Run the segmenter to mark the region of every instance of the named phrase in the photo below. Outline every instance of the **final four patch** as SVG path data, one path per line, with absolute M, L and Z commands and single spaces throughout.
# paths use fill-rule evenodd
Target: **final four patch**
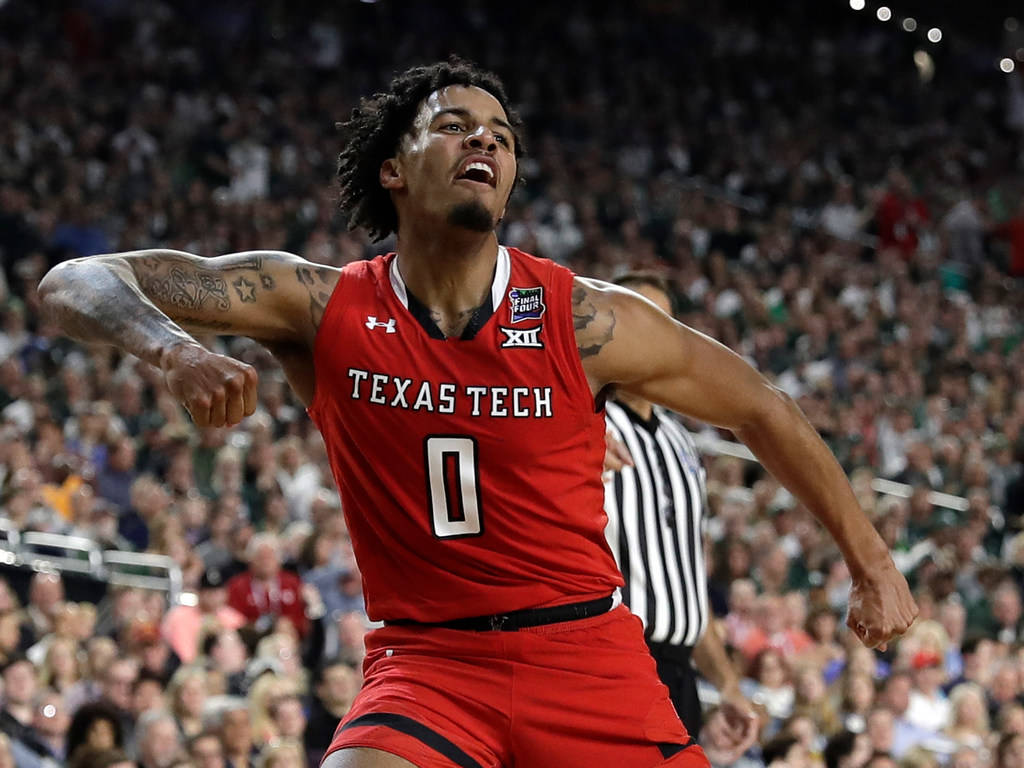
M 543 301 L 543 287 L 519 288 L 513 287 L 509 292 L 509 298 L 511 306 L 511 322 L 516 323 L 524 321 L 541 319 L 546 307 Z

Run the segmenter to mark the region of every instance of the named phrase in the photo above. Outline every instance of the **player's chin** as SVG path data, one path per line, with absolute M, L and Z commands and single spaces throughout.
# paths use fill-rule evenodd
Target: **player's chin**
M 452 226 L 483 233 L 493 231 L 497 222 L 497 217 L 479 197 L 455 203 L 448 211 L 448 223 Z

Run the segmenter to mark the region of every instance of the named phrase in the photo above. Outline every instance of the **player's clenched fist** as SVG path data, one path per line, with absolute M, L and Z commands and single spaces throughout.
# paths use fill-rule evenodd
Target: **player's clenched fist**
M 211 352 L 198 344 L 182 343 L 168 348 L 161 357 L 161 368 L 170 391 L 188 410 L 197 426 L 204 427 L 233 426 L 255 411 L 258 377 L 254 368 L 231 358 Z
M 905 579 L 888 557 L 886 562 L 879 563 L 876 569 L 853 579 L 850 597 L 847 624 L 867 647 L 885 650 L 889 641 L 903 634 L 910 626 L 918 615 L 918 608 L 911 594 Z

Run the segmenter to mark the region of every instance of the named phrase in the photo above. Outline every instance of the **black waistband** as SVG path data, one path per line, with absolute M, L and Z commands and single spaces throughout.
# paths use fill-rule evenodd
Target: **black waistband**
M 402 625 L 432 627 L 474 631 L 516 631 L 526 628 L 587 618 L 609 612 L 614 604 L 612 596 L 588 601 L 542 608 L 521 610 L 502 614 L 464 618 L 442 622 L 421 622 L 406 620 L 385 621 L 385 625 Z

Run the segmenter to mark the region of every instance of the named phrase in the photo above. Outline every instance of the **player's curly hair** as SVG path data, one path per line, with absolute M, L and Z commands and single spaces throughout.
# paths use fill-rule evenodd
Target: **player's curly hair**
M 514 132 L 516 161 L 523 157 L 524 149 L 520 134 L 522 121 L 511 108 L 502 82 L 495 74 L 481 69 L 472 63 L 453 56 L 448 61 L 411 68 L 395 76 L 390 82 L 386 91 L 362 98 L 347 121 L 338 125 L 345 139 L 345 146 L 339 155 L 337 173 L 340 190 L 340 206 L 348 215 L 349 228 L 365 227 L 375 242 L 398 230 L 398 216 L 389 193 L 380 185 L 379 174 L 382 163 L 395 155 L 402 138 L 410 128 L 421 103 L 434 91 L 453 85 L 479 87 L 494 96 L 505 111 Z

